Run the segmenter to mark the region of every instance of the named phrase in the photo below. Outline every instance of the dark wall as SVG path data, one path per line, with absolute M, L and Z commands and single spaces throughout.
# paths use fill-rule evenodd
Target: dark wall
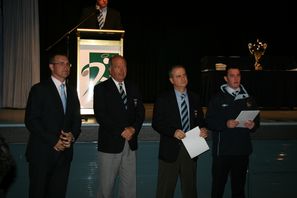
M 266 4 L 254 0 L 243 2 L 231 3 L 211 1 L 201 2 L 185 0 L 178 4 L 173 1 L 158 1 L 157 2 L 110 0 L 110 7 L 118 9 L 121 13 L 124 27 L 126 31 L 125 35 L 124 54 L 127 59 L 129 72 L 128 78 L 138 83 L 142 89 L 145 102 L 152 102 L 157 94 L 170 86 L 167 75 L 168 68 L 174 64 L 184 64 L 187 68 L 190 81 L 190 87 L 199 92 L 200 68 L 200 59 L 205 56 L 216 56 L 220 55 L 227 56 L 235 55 L 240 56 L 249 56 L 247 44 L 256 40 L 256 38 L 268 43 L 266 56 L 291 56 L 296 57 L 296 30 L 296 16 L 294 7 L 286 1 Z M 40 0 L 40 30 L 42 62 L 41 79 L 47 78 L 48 74 L 46 54 L 57 49 L 67 49 L 67 36 L 48 51 L 46 49 L 77 25 L 82 8 L 87 5 L 93 4 L 96 0 Z M 69 47 L 75 48 L 75 31 L 69 34 Z M 75 49 L 69 49 L 71 61 L 75 62 Z M 70 81 L 75 85 L 76 72 L 74 66 Z

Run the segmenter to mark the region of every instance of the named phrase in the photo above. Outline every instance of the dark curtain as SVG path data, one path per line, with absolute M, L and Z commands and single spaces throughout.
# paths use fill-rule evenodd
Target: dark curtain
M 144 102 L 151 103 L 160 92 L 171 86 L 168 79 L 168 70 L 171 65 L 182 64 L 186 66 L 190 82 L 189 87 L 193 90 L 199 92 L 201 84 L 200 69 L 200 59 L 205 56 L 232 55 L 243 56 L 249 56 L 247 44 L 254 41 L 258 38 L 268 43 L 267 54 L 296 56 L 294 48 L 296 44 L 295 31 L 296 22 L 289 3 L 284 1 L 269 5 L 259 3 L 258 1 L 240 2 L 234 4 L 223 2 L 219 3 L 215 1 L 197 2 L 186 0 L 179 4 L 169 1 L 155 4 L 151 2 L 111 0 L 109 6 L 115 8 L 121 12 L 123 23 L 125 29 L 124 54 L 128 62 L 128 79 L 132 80 L 139 84 L 143 94 Z M 84 1 L 80 0 L 40 0 L 41 48 L 44 50 L 77 24 L 83 6 L 94 4 L 95 0 Z M 67 38 L 63 38 L 54 48 L 68 49 Z M 69 51 L 75 51 L 75 31 L 69 34 L 70 40 L 70 46 L 74 48 Z M 41 78 L 47 77 L 49 73 L 47 66 L 41 69 Z M 74 65 L 70 80 L 75 85 L 76 83 L 76 73 Z M 47 65 L 46 55 L 49 51 L 42 51 L 42 65 Z M 73 64 L 76 60 L 75 53 L 70 58 Z

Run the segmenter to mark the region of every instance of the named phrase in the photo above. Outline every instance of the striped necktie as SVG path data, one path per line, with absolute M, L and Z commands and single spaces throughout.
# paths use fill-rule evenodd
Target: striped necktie
M 102 28 L 104 24 L 103 12 L 101 10 L 100 13 L 97 17 L 97 18 L 99 29 L 103 29 Z
M 123 101 L 123 103 L 125 107 L 126 111 L 127 109 L 127 97 L 125 92 L 123 88 L 123 83 L 120 82 L 119 85 L 119 90 L 121 97 Z
M 65 91 L 65 85 L 63 82 L 60 86 L 60 93 L 61 99 L 63 106 L 64 114 L 66 111 L 66 103 L 67 99 Z
M 188 107 L 186 101 L 185 94 L 182 94 L 181 97 L 181 113 L 182 129 L 185 133 L 186 132 L 190 130 L 190 125 L 188 111 Z

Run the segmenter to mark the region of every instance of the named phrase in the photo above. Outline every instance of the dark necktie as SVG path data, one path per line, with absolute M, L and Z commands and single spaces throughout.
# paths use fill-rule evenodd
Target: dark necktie
M 123 101 L 123 103 L 125 107 L 126 111 L 127 109 L 127 97 L 125 92 L 123 88 L 123 85 L 120 81 L 119 86 L 119 90 L 121 97 Z
M 235 97 L 238 95 L 239 91 L 238 90 L 233 92 L 232 91 L 232 95 Z
M 185 133 L 186 132 L 189 130 L 190 130 L 190 124 L 189 120 L 188 109 L 185 97 L 185 94 L 182 94 L 181 97 L 181 113 L 182 129 Z
M 66 102 L 67 100 L 65 90 L 65 84 L 62 83 L 60 86 L 60 91 L 61 99 L 63 106 L 64 114 L 66 111 Z
M 102 28 L 104 24 L 103 12 L 101 10 L 100 13 L 97 17 L 97 18 L 99 29 L 103 29 Z

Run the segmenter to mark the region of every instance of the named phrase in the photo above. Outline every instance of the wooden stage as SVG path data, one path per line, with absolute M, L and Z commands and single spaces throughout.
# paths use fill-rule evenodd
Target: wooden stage
M 278 140 L 283 139 L 297 139 L 297 108 L 289 110 L 261 110 L 260 112 L 261 120 L 260 127 L 255 134 L 252 135 L 252 138 L 257 139 L 274 139 Z M 28 138 L 29 133 L 24 124 L 25 109 L 0 109 L 0 134 L 5 138 L 7 142 L 12 143 L 26 143 Z M 84 115 L 82 117 L 82 132 L 78 140 L 80 142 L 96 142 L 98 135 L 98 125 L 93 115 L 88 116 Z M 146 114 L 144 123 L 139 136 L 139 141 L 159 141 L 159 134 L 153 130 L 151 126 L 151 122 L 153 109 L 153 104 L 145 104 Z M 210 135 L 208 139 L 212 139 Z M 204 107 L 204 111 L 206 110 Z
M 261 110 L 260 114 L 262 122 L 263 121 L 272 121 L 289 122 L 293 122 L 291 121 L 297 122 L 297 107 L 290 110 L 286 109 L 287 110 Z M 0 109 L 0 124 L 23 124 L 24 122 L 25 109 L 16 109 L 2 108 L 4 109 Z M 153 104 L 145 104 L 145 110 L 146 108 L 145 117 L 145 122 L 150 122 L 152 118 L 153 108 Z M 90 116 L 83 116 L 87 120 L 83 120 L 83 122 L 87 124 L 90 123 L 96 123 L 94 116 L 88 115 Z M 206 108 L 203 108 L 204 111 L 206 111 Z

